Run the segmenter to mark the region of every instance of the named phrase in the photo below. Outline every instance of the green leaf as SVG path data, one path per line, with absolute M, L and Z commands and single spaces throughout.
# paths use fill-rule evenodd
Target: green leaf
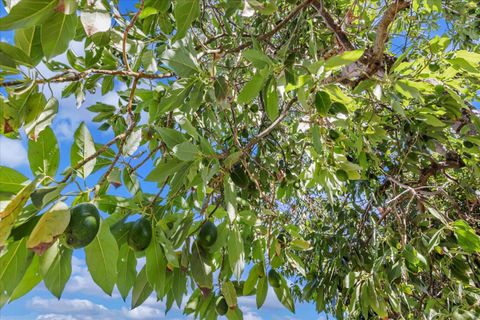
M 259 278 L 257 287 L 256 298 L 256 303 L 257 309 L 260 309 L 263 305 L 266 299 L 268 291 L 268 283 L 267 276 L 264 274 L 263 276 Z
M 194 74 L 198 72 L 198 69 L 195 57 L 188 50 L 185 46 L 179 46 L 181 47 L 166 50 L 163 54 L 161 58 L 164 62 L 168 66 L 173 69 L 176 74 L 181 77 L 189 77 Z
M 135 254 L 131 248 L 125 243 L 120 247 L 118 260 L 117 265 L 118 274 L 117 277 L 117 287 L 124 301 L 125 301 L 127 297 L 135 282 L 136 276 L 136 266 L 137 262 Z
M 256 69 L 262 69 L 265 67 L 271 66 L 272 64 L 272 60 L 263 52 L 259 50 L 255 49 L 248 49 L 244 51 L 243 50 L 242 56 L 249 61 L 252 62 Z
M 74 38 L 78 19 L 77 18 L 76 14 L 67 15 L 60 12 L 55 12 L 41 27 L 41 41 L 43 52 L 48 60 L 66 51 L 70 42 Z
M 279 301 L 289 310 L 293 313 L 295 313 L 295 307 L 292 295 L 291 294 L 290 290 L 287 285 L 285 280 L 283 278 L 282 280 L 282 284 L 279 288 L 274 288 L 274 291 Z
M 24 175 L 15 170 L 8 167 L 0 166 L 0 193 L 4 192 L 7 193 L 16 193 L 20 191 L 24 187 L 24 183 L 28 180 Z
M 60 160 L 60 153 L 58 143 L 53 130 L 49 127 L 41 132 L 36 141 L 32 140 L 29 140 L 28 147 L 28 158 L 31 170 L 34 175 L 42 174 L 54 178 L 56 174 Z
M 257 71 L 250 81 L 246 83 L 240 92 L 238 96 L 237 100 L 239 104 L 248 104 L 257 97 L 263 87 L 266 79 L 265 69 L 260 71 Z
M 59 0 L 22 0 L 12 8 L 7 16 L 0 18 L 0 30 L 6 30 L 22 28 L 28 28 L 40 24 L 52 15 Z
M 39 284 L 42 280 L 42 276 L 39 269 L 40 261 L 40 256 L 34 255 L 32 260 L 22 279 L 18 284 L 15 289 L 12 293 L 10 297 L 10 302 L 18 299 L 22 297 L 29 292 Z
M 467 222 L 463 220 L 456 220 L 453 224 L 453 228 L 456 238 L 457 236 L 458 244 L 467 252 L 472 253 L 476 252 L 480 252 L 480 237 L 475 232 L 473 228 L 471 228 Z
M 165 255 L 159 243 L 158 238 L 156 232 L 153 232 L 151 241 L 149 246 L 145 249 L 146 261 L 146 272 L 148 281 L 157 292 L 163 292 L 165 282 L 167 261 L 166 261 Z
M 356 61 L 363 55 L 364 51 L 365 50 L 355 50 L 351 51 L 346 51 L 340 54 L 341 55 L 334 56 L 328 59 L 325 63 L 325 69 L 330 70 L 339 67 L 343 66 L 348 65 Z
M 140 145 L 142 138 L 142 131 L 140 128 L 135 130 L 127 137 L 124 147 L 123 152 L 124 155 L 132 156 L 138 148 Z
M 58 111 L 58 100 L 52 97 L 47 102 L 42 111 L 29 123 L 25 125 L 25 130 L 29 138 L 35 140 L 44 129 L 51 125 L 54 118 Z
M 132 293 L 131 308 L 133 309 L 139 306 L 149 297 L 153 290 L 149 283 L 147 279 L 146 272 L 146 266 L 144 266 L 138 274 L 133 287 Z
M 70 213 L 69 208 L 66 204 L 62 202 L 58 202 L 51 208 L 47 212 L 43 214 L 31 232 L 27 242 L 27 248 L 34 249 L 39 246 L 43 244 L 47 244 L 51 243 L 60 235 L 64 232 L 68 225 L 70 221 Z
M 23 51 L 19 48 L 3 42 L 0 42 L 0 54 L 8 56 L 13 61 L 17 64 L 19 64 L 27 66 L 32 66 L 33 64 L 31 58 Z
M 164 162 L 163 162 L 156 166 L 156 168 L 151 171 L 145 179 L 145 181 L 152 181 L 162 183 L 170 176 L 175 174 L 179 170 L 183 167 L 184 163 L 175 158 L 171 158 Z
M 215 79 L 214 86 L 215 98 L 216 96 L 217 101 L 224 101 L 228 94 L 228 84 L 224 76 L 220 76 Z
M 109 295 L 111 295 L 117 278 L 117 264 L 118 252 L 119 254 L 117 243 L 110 231 L 110 229 L 107 223 L 101 223 L 98 233 L 92 242 L 85 248 L 86 262 L 89 271 L 95 283 L 101 287 L 103 291 Z
M 59 299 L 61 296 L 67 282 L 70 277 L 72 269 L 71 264 L 72 255 L 73 251 L 65 247 L 61 246 L 59 241 L 56 241 L 54 245 L 47 250 L 40 260 L 40 273 L 42 274 L 45 285 L 52 294 Z
M 19 213 L 20 213 L 23 207 L 26 203 L 36 186 L 38 182 L 39 178 L 37 178 L 28 185 L 18 192 L 16 196 L 8 202 L 8 203 L 4 208 L 2 203 L 0 214 L 0 250 L 4 247 Z
M 233 182 L 229 176 L 225 176 L 224 179 L 224 196 L 225 208 L 226 208 L 230 223 L 233 223 L 236 219 L 237 214 L 236 209 L 237 205 L 235 187 L 233 183 Z
M 87 11 L 82 11 L 80 14 L 80 19 L 85 31 L 86 35 L 90 37 L 91 36 L 97 33 L 103 33 L 109 30 L 111 26 L 111 21 L 112 19 L 109 11 L 104 5 L 101 1 L 95 1 L 93 6 L 89 6 Z
M 247 279 L 244 284 L 243 291 L 243 295 L 248 295 L 253 292 L 254 288 L 258 281 L 259 277 L 259 272 L 260 266 L 259 264 L 255 264 L 251 269 L 247 278 Z
M 330 96 L 328 93 L 324 91 L 320 91 L 315 94 L 315 106 L 318 113 L 323 117 L 327 116 L 328 112 L 329 109 L 331 105 L 331 101 Z
M 226 301 L 229 308 L 233 308 L 237 306 L 237 297 L 235 288 L 232 282 L 230 281 L 224 281 L 222 285 L 221 290 L 222 294 Z
M 173 148 L 173 152 L 174 156 L 183 161 L 191 161 L 195 160 L 195 159 L 199 153 L 198 147 L 197 146 L 192 144 L 191 142 L 186 141 L 184 142 L 179 144 L 174 147 Z
M 6 249 L 0 257 L 0 293 L 6 293 L 7 297 L 10 295 L 20 282 L 28 267 L 29 263 L 29 257 L 32 255 L 27 251 L 26 244 L 26 239 L 24 238 L 18 241 L 10 243 Z
M 15 32 L 14 39 L 15 45 L 22 50 L 25 54 L 29 56 L 33 65 L 37 65 L 41 60 L 43 58 L 43 54 L 40 35 L 40 27 L 32 27 L 28 28 L 17 29 Z
M 182 39 L 186 34 L 189 28 L 195 19 L 199 17 L 200 13 L 200 0 L 178 0 L 174 8 L 174 14 L 177 30 L 173 40 Z
M 272 78 L 269 82 L 265 89 L 264 97 L 265 105 L 266 112 L 270 120 L 273 121 L 278 117 L 279 111 L 279 101 L 277 89 L 277 85 L 275 79 Z
M 79 126 L 75 132 L 74 137 L 74 142 L 71 148 L 71 152 L 70 156 L 71 162 L 71 166 L 74 167 L 80 162 L 92 156 L 96 152 L 94 142 L 92 137 L 85 123 L 83 121 Z M 77 174 L 80 177 L 84 179 L 92 173 L 95 166 L 96 161 L 95 157 L 78 169 Z
M 418 118 L 425 122 L 429 125 L 435 127 L 445 127 L 446 125 L 446 124 L 433 115 L 429 114 L 423 114 L 418 117 Z
M 156 8 L 152 7 L 145 7 L 144 9 L 139 16 L 139 19 L 144 19 L 152 15 L 154 15 L 158 13 L 158 10 Z
M 63 183 L 53 187 L 37 188 L 30 196 L 33 205 L 38 209 L 42 209 L 51 202 L 59 198 L 61 191 L 65 188 L 67 184 Z
M 311 247 L 309 242 L 302 239 L 296 238 L 298 239 L 294 239 L 291 243 L 291 246 L 295 248 L 295 249 L 304 250 L 309 250 Z
M 230 266 L 233 273 L 236 278 L 240 280 L 245 264 L 245 256 L 243 240 L 238 226 L 234 225 L 233 229 L 230 231 L 227 244 L 228 250 L 228 257 Z
M 186 141 L 186 140 L 185 136 L 181 133 L 173 129 L 169 128 L 159 128 L 158 131 L 162 140 L 167 146 L 169 149 L 173 149 L 173 147 L 181 143 Z
M 213 286 L 213 278 L 212 269 L 209 265 L 206 258 L 205 254 L 202 248 L 195 241 L 192 246 L 192 250 L 190 258 L 191 269 L 191 275 L 193 279 L 197 284 L 201 288 L 206 288 L 211 289 Z
M 318 154 L 322 154 L 323 151 L 321 139 L 320 129 L 317 123 L 312 128 L 312 140 L 313 146 L 315 150 Z

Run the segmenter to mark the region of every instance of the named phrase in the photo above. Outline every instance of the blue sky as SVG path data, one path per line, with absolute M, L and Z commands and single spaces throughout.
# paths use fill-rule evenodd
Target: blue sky
M 129 297 L 125 303 L 116 289 L 111 297 L 107 296 L 93 281 L 89 274 L 85 263 L 83 250 L 75 250 L 72 265 L 72 274 L 60 301 L 51 295 L 42 283 L 24 297 L 5 306 L 0 311 L 0 320 L 66 320 L 151 319 L 185 319 L 183 312 L 175 307 L 165 316 L 165 303 L 157 302 L 154 296 L 149 297 L 143 305 L 131 311 Z M 92 114 L 85 108 L 98 102 L 117 105 L 118 95 L 114 92 L 109 93 L 103 97 L 99 91 L 95 94 L 88 94 L 82 106 L 77 110 L 74 98 L 60 99 L 64 84 L 52 84 L 53 94 L 59 101 L 59 112 L 52 124 L 52 128 L 59 141 L 61 158 L 60 171 L 69 166 L 70 150 L 73 140 L 73 133 L 82 121 L 86 123 L 96 143 L 105 143 L 113 137 L 112 133 L 97 130 L 98 125 L 92 122 Z M 271 288 L 264 306 L 260 311 L 256 309 L 255 296 L 241 297 L 239 303 L 244 313 L 244 320 L 260 320 L 265 319 L 282 320 L 305 319 L 322 319 L 326 317 L 317 314 L 313 305 L 305 304 L 298 304 L 296 315 L 291 313 L 279 303 Z M 11 167 L 31 178 L 33 177 L 28 165 L 27 150 L 28 141 L 23 134 L 21 140 L 8 139 L 0 136 L 0 165 Z M 13 32 L 0 32 L 0 41 L 13 43 Z M 70 47 L 79 55 L 84 55 L 83 43 L 73 42 Z M 157 193 L 157 186 L 153 183 L 145 183 L 141 185 L 145 192 Z M 138 173 L 144 177 L 152 168 L 152 164 L 148 163 Z M 38 68 L 45 77 L 53 75 L 44 65 L 40 64 Z M 115 191 L 111 189 L 110 193 L 128 196 L 128 191 L 121 187 Z M 87 178 L 87 184 L 91 185 L 100 178 L 98 173 Z M 54 58 L 58 61 L 66 62 L 65 54 Z M 137 265 L 138 270 L 145 264 L 142 258 Z M 4 7 L 0 5 L 0 15 L 6 15 Z M 44 92 L 48 100 L 49 96 L 47 88 Z M 74 186 L 64 191 L 75 191 Z M 248 274 L 248 268 L 244 273 L 245 278 Z M 128 5 L 121 10 L 129 10 Z M 124 86 L 117 89 L 124 90 Z M 120 1 L 124 4 L 129 2 Z

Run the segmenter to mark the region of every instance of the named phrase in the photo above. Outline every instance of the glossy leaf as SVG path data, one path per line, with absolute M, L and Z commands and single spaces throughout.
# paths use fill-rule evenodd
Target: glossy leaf
M 103 291 L 109 295 L 111 295 L 117 279 L 117 261 L 119 252 L 116 240 L 111 233 L 108 224 L 104 223 L 101 223 L 100 229 L 92 242 L 85 249 L 86 263 L 93 280 Z
M 50 127 L 48 127 L 40 133 L 36 140 L 29 140 L 28 149 L 28 157 L 31 169 L 34 175 L 42 174 L 54 178 L 58 169 L 60 158 L 60 152 L 57 140 L 53 131 Z

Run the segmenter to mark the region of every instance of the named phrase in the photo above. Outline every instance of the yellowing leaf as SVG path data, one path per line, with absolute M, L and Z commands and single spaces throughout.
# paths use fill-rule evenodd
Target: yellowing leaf
M 0 217 L 2 219 L 10 215 L 17 215 L 23 207 L 26 202 L 29 198 L 31 193 L 33 192 L 38 182 L 39 178 L 36 178 L 28 185 L 23 188 L 4 208 L 0 208 Z
M 43 244 L 50 244 L 54 242 L 55 238 L 64 232 L 70 221 L 70 214 L 68 206 L 62 202 L 58 202 L 42 216 L 33 229 L 27 242 L 27 248 L 32 249 L 38 248 Z M 40 252 L 35 251 L 41 255 L 44 250 L 40 248 Z

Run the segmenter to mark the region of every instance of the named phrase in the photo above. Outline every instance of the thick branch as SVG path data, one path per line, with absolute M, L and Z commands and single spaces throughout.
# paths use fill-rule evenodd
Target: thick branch
M 335 22 L 333 18 L 330 14 L 325 8 L 322 0 L 316 0 L 311 3 L 318 11 L 320 15 L 323 19 L 329 30 L 331 30 L 335 35 L 337 40 L 342 46 L 345 50 L 350 51 L 355 49 L 353 45 L 348 38 L 347 34 L 343 31 L 341 27 Z
M 372 48 L 371 54 L 371 58 L 375 61 L 380 61 L 383 57 L 384 51 L 388 36 L 388 31 L 389 27 L 395 19 L 398 12 L 409 7 L 411 3 L 410 1 L 400 0 L 396 0 L 395 3 L 391 4 L 387 9 L 385 13 L 382 17 L 377 27 L 376 32 L 376 36 L 374 44 Z
M 45 79 L 38 79 L 33 81 L 37 84 L 52 83 L 71 82 L 80 80 L 88 77 L 93 74 L 116 75 L 133 77 L 141 79 L 159 79 L 170 78 L 176 76 L 172 73 L 165 73 L 161 74 L 138 72 L 122 70 L 109 70 L 93 69 L 89 69 L 82 72 L 78 72 L 73 70 L 69 70 L 53 77 Z M 0 87 L 8 87 L 12 86 L 21 85 L 29 80 L 21 79 L 23 80 L 17 80 L 2 82 L 0 82 Z

